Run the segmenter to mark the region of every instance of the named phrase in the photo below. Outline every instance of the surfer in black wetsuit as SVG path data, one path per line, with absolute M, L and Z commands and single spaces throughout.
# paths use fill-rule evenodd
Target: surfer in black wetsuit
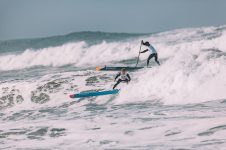
M 159 61 L 158 60 L 158 55 L 156 50 L 149 42 L 145 42 L 145 44 L 142 39 L 141 44 L 147 46 L 148 49 L 145 50 L 139 53 L 144 53 L 148 51 L 150 52 L 150 54 L 147 60 L 147 67 L 148 67 L 150 59 L 153 57 L 154 57 L 157 64 L 160 65 Z
M 115 78 L 115 82 L 117 80 L 116 84 L 113 86 L 113 89 L 115 89 L 117 85 L 121 82 L 126 82 L 126 83 L 130 82 L 131 79 L 129 74 L 127 73 L 125 69 L 122 69 L 121 72 L 118 73 Z M 116 79 L 119 78 L 118 80 Z

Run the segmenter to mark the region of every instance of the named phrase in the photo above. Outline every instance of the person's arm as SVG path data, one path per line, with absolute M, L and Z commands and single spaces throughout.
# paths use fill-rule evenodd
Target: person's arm
M 144 53 L 148 51 L 148 49 L 145 50 L 140 52 L 140 53 Z
M 120 75 L 120 73 L 118 73 L 115 78 L 115 82 L 116 80 Z
M 130 83 L 131 78 L 129 74 L 127 74 L 127 76 Z

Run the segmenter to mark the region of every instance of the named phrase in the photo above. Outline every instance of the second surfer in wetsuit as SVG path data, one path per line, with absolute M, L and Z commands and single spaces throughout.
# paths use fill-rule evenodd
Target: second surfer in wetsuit
M 115 82 L 117 79 L 118 78 L 119 78 L 115 85 L 114 84 L 113 89 L 115 89 L 117 85 L 121 82 L 126 82 L 126 83 L 130 82 L 131 79 L 129 74 L 127 73 L 125 69 L 122 69 L 121 72 L 118 73 L 115 78 Z
M 149 42 L 145 42 L 145 44 L 142 39 L 141 44 L 147 46 L 148 49 L 145 50 L 139 53 L 144 53 L 148 51 L 150 52 L 150 54 L 147 60 L 147 67 L 148 67 L 150 59 L 153 57 L 154 57 L 157 64 L 160 65 L 159 61 L 158 60 L 158 55 L 156 50 Z

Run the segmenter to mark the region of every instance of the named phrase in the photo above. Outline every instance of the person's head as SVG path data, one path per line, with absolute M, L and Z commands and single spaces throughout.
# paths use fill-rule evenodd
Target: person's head
M 126 74 L 126 71 L 124 67 L 121 71 L 121 72 L 123 75 Z
M 150 46 L 150 43 L 149 42 L 145 42 L 144 45 L 149 46 Z

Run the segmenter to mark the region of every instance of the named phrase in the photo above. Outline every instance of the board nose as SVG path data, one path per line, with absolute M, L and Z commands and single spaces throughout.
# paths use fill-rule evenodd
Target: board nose
M 100 71 L 101 69 L 101 67 L 96 67 L 96 71 Z
M 68 96 L 71 98 L 74 98 L 74 94 L 72 94 Z

